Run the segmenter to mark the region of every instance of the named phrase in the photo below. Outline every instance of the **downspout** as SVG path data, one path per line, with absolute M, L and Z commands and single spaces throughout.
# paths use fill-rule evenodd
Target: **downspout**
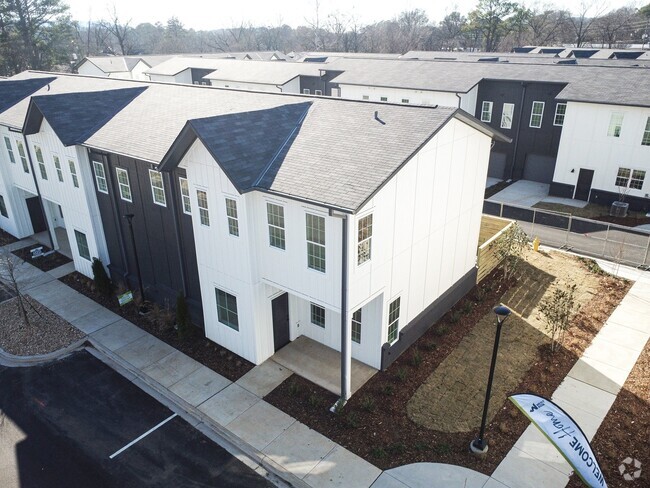
M 179 264 L 183 296 L 187 297 L 188 294 L 186 276 L 186 269 L 183 257 L 183 244 L 181 234 L 181 230 L 179 218 L 176 188 L 173 181 L 170 173 L 165 172 L 164 174 L 168 184 L 169 184 L 172 203 L 171 207 L 175 230 L 175 236 L 177 247 L 177 256 Z
M 347 311 L 348 293 L 348 214 L 341 214 L 342 226 L 342 257 L 341 280 L 341 383 L 341 395 L 336 404 L 332 407 L 333 411 L 337 411 L 345 405 L 351 395 L 351 330 L 348 323 Z
M 53 231 L 50 227 L 49 222 L 47 216 L 45 212 L 45 208 L 43 204 L 42 197 L 36 176 L 32 157 L 28 142 L 25 134 L 21 132 L 27 154 L 32 175 L 36 190 L 40 208 L 44 218 L 46 227 L 50 241 L 50 249 L 55 250 L 54 239 L 53 234 L 52 236 Z
M 520 106 L 518 119 L 517 132 L 514 141 L 515 141 L 513 153 L 513 160 L 511 166 L 510 174 L 509 179 L 512 180 L 514 175 L 514 171 L 517 155 L 518 145 L 521 128 L 523 122 L 522 118 L 524 106 L 524 102 L 526 93 L 527 83 L 523 82 L 520 84 L 523 88 L 520 102 Z

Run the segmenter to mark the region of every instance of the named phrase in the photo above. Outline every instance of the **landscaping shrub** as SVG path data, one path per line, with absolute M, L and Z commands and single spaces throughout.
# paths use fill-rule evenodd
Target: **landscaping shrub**
M 446 334 L 448 332 L 449 328 L 446 326 L 441 324 L 441 325 L 436 326 L 433 330 L 434 335 L 438 336 L 442 336 Z
M 382 393 L 387 396 L 391 396 L 393 394 L 394 390 L 393 385 L 392 385 L 388 384 L 390 385 L 385 385 L 382 389 Z
M 93 258 L 92 265 L 93 279 L 96 290 L 101 294 L 107 296 L 111 294 L 113 290 L 113 285 L 110 279 L 107 274 L 103 264 L 99 258 Z
M 402 367 L 397 370 L 396 376 L 399 381 L 404 382 L 407 376 L 407 370 L 404 368 Z
M 386 452 L 383 448 L 379 447 L 376 447 L 372 449 L 371 454 L 374 458 L 381 459 L 385 457 L 386 457 L 387 453 Z
M 321 399 L 315 394 L 310 394 L 310 396 L 308 398 L 308 404 L 313 407 L 317 407 L 321 405 Z
M 358 415 L 353 410 L 346 415 L 344 420 L 346 425 L 350 428 L 357 428 L 360 426 L 358 418 Z
M 190 336 L 192 330 L 188 307 L 185 297 L 182 293 L 177 294 L 176 307 L 176 326 L 177 332 L 179 339 L 184 339 Z
M 428 341 L 424 344 L 424 348 L 429 351 L 432 351 L 436 349 L 437 348 L 437 344 L 435 341 L 431 340 L 432 341 Z M 434 329 L 434 335 L 435 333 L 437 329 Z
M 462 308 L 462 312 L 467 315 L 471 313 L 473 308 L 473 307 L 472 303 L 468 300 L 464 302 Z
M 481 303 L 485 298 L 487 293 L 483 288 L 479 287 L 480 288 L 477 288 L 475 295 L 475 300 L 477 303 Z
M 446 455 L 450 453 L 451 451 L 451 447 L 449 444 L 445 443 L 441 443 L 435 446 L 435 452 L 440 455 Z
M 298 384 L 294 381 L 291 381 L 289 385 L 289 389 L 288 390 L 290 395 L 292 396 L 296 396 L 300 392 L 300 388 Z
M 547 329 L 551 334 L 552 343 L 551 352 L 556 352 L 558 345 L 562 343 L 565 331 L 570 327 L 570 320 L 572 315 L 577 309 L 574 296 L 576 288 L 576 284 L 566 285 L 566 289 L 560 288 L 560 286 L 556 287 L 550 297 L 546 297 L 540 304 L 539 309 L 544 318 L 547 323 Z
M 422 362 L 423 358 L 417 346 L 413 348 L 412 363 L 414 367 L 418 367 Z
M 455 310 L 450 314 L 449 318 L 449 322 L 452 324 L 458 323 L 461 317 L 461 311 L 459 310 Z
M 375 403 L 374 399 L 370 396 L 364 396 L 361 400 L 361 407 L 368 412 L 373 412 L 375 409 Z

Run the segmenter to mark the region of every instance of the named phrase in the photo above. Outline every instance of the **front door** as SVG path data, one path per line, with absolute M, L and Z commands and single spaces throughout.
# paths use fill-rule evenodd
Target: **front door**
M 39 233 L 47 229 L 45 217 L 38 197 L 31 197 L 26 199 L 26 202 L 28 211 L 32 225 L 34 234 Z
M 272 300 L 272 314 L 274 338 L 274 350 L 277 351 L 290 342 L 289 306 L 288 299 L 288 293 L 285 293 Z
M 581 168 L 580 170 L 574 198 L 579 200 L 588 201 L 594 173 L 594 170 L 585 169 Z

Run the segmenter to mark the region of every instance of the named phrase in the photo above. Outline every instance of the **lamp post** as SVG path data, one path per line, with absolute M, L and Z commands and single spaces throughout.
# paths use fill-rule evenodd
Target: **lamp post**
M 484 438 L 490 397 L 495 368 L 498 349 L 502 325 L 511 312 L 507 307 L 501 305 L 492 309 L 497 317 L 497 327 L 490 368 L 482 417 L 481 425 L 478 437 L 470 443 L 470 451 L 478 456 L 482 456 L 486 454 L 488 450 L 488 446 L 487 442 Z
M 146 311 L 146 308 L 144 304 L 145 300 L 145 296 L 140 267 L 135 238 L 132 223 L 133 217 L 134 219 L 134 214 L 125 214 L 124 216 L 127 220 L 129 227 L 134 255 L 138 280 L 139 288 L 140 295 L 142 300 L 141 312 Z

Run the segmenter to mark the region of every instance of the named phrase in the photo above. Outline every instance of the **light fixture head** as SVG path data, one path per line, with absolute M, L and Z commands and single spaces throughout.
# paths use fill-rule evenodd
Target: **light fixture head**
M 500 323 L 502 323 L 511 313 L 510 309 L 502 305 L 498 305 L 500 306 L 496 306 L 493 310 L 496 315 L 499 322 Z

